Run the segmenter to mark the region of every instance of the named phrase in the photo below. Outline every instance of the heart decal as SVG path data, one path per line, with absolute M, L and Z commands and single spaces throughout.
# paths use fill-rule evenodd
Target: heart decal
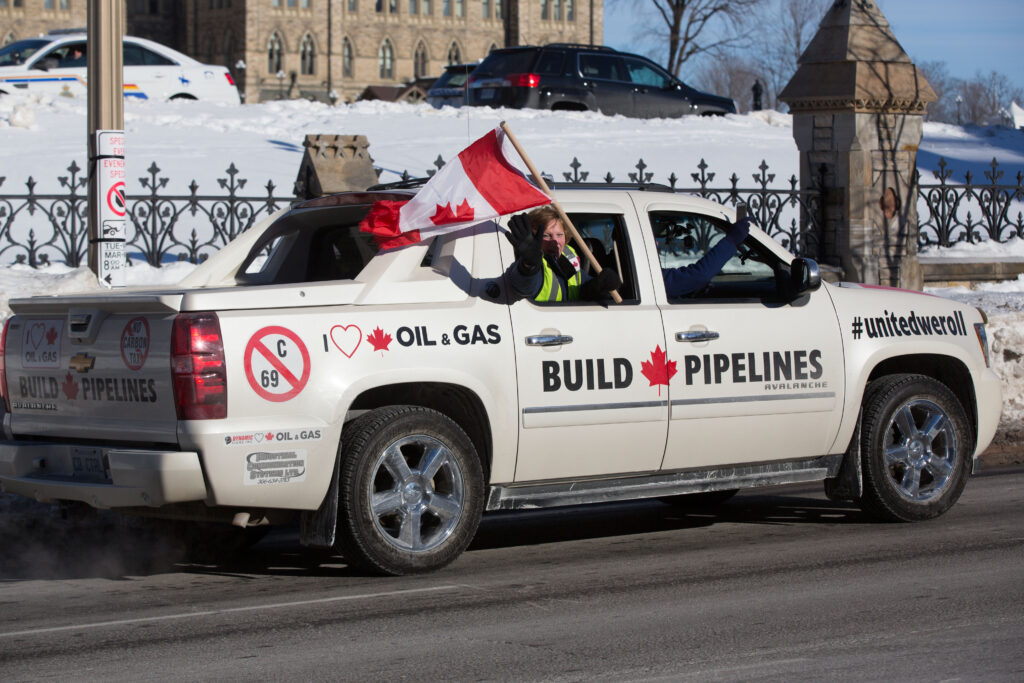
M 338 349 L 349 358 L 351 358 L 359 346 L 362 340 L 362 333 L 360 327 L 354 325 L 336 325 L 331 328 L 330 333 L 331 340 Z
M 37 350 L 42 343 L 45 337 L 46 328 L 46 324 L 41 322 L 32 324 L 28 329 L 26 336 L 29 343 L 35 351 Z

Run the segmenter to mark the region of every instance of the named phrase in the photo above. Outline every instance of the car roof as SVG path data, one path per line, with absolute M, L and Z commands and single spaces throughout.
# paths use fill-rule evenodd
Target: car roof
M 135 36 L 125 35 L 124 40 L 146 47 L 167 57 L 172 57 L 183 65 L 201 65 L 202 63 L 174 49 L 162 44 L 148 39 Z M 82 41 L 87 41 L 89 35 L 84 30 L 76 29 L 56 29 L 37 37 L 43 40 L 48 40 L 52 43 L 58 43 Z

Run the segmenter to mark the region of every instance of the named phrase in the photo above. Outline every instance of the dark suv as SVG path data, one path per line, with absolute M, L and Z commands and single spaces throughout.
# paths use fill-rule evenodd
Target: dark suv
M 543 46 L 522 46 L 492 51 L 474 71 L 469 80 L 468 105 L 561 110 L 599 111 L 605 114 L 647 118 L 736 113 L 734 100 L 695 90 L 681 82 L 649 59 L 601 46 L 556 43 Z

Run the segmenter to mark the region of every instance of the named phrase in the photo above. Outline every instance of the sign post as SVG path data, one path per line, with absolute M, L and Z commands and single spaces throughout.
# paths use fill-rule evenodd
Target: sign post
M 122 41 L 125 31 L 124 0 L 98 0 L 87 4 L 87 59 L 89 194 L 89 242 L 88 263 L 101 284 L 108 287 L 124 287 L 126 217 L 125 182 L 126 178 L 123 103 L 123 64 Z

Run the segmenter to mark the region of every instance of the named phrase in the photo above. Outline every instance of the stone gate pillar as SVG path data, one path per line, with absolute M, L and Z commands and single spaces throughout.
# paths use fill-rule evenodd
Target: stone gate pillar
M 916 159 L 926 104 L 937 100 L 934 92 L 896 40 L 884 16 L 872 0 L 835 0 L 801 58 L 797 72 L 780 94 L 780 99 L 788 104 L 793 115 L 793 134 L 800 152 L 801 188 L 814 189 L 823 178 L 825 185 L 825 221 L 818 252 L 824 263 L 842 268 L 845 280 L 918 289 L 924 284 L 917 256 L 918 216 L 917 212 Z

